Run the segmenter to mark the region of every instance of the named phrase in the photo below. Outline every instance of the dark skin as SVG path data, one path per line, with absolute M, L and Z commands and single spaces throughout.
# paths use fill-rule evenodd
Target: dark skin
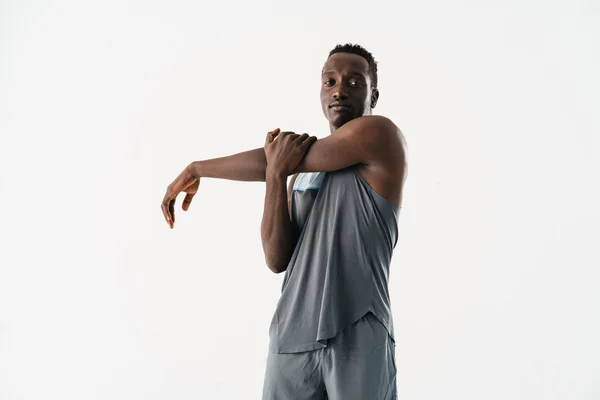
M 292 235 L 289 210 L 292 186 L 299 172 L 330 172 L 356 165 L 359 173 L 376 192 L 392 204 L 401 207 L 403 186 L 407 176 L 406 144 L 401 132 L 392 121 L 384 117 L 371 115 L 379 97 L 379 91 L 372 88 L 366 59 L 358 55 L 346 53 L 337 53 L 328 58 L 323 68 L 321 84 L 321 103 L 323 112 L 329 123 L 331 135 L 322 139 L 316 140 L 290 132 L 269 133 L 264 147 L 230 156 L 194 162 L 187 166 L 169 186 L 161 204 L 164 217 L 172 229 L 175 221 L 174 207 L 177 195 L 182 192 L 187 193 L 181 207 L 187 211 L 194 195 L 198 192 L 200 177 L 206 177 L 245 181 L 267 181 L 267 190 L 261 230 L 261 235 L 267 265 L 275 274 L 285 271 L 295 246 L 295 239 Z M 285 181 L 288 175 L 293 175 L 286 193 Z M 290 154 L 289 161 L 283 162 L 284 154 Z
M 291 175 L 300 162 L 311 145 L 318 139 L 307 134 L 299 135 L 292 132 L 281 132 L 277 129 L 268 134 L 264 148 L 267 162 L 266 173 L 266 190 L 264 210 L 261 225 L 261 239 L 267 265 L 273 272 L 277 273 L 285 270 L 295 246 L 296 241 L 293 235 L 293 229 L 288 206 L 288 194 L 286 188 L 287 177 Z
M 370 115 L 372 110 L 376 106 L 379 96 L 379 90 L 371 88 L 371 79 L 368 73 L 368 61 L 362 57 L 354 54 L 338 53 L 331 56 L 325 64 L 322 71 L 320 96 L 322 111 L 329 122 L 331 134 L 347 122 L 358 117 Z

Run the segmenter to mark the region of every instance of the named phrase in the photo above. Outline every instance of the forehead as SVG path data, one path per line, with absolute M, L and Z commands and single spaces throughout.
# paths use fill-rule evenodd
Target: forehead
M 354 73 L 361 74 L 367 76 L 369 66 L 366 59 L 359 55 L 350 53 L 335 53 L 328 58 L 323 67 L 322 74 L 329 73 L 345 73 L 343 74 Z

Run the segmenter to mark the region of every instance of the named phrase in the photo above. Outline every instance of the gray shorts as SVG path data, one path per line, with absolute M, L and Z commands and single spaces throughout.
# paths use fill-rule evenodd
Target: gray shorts
M 280 354 L 268 353 L 262 400 L 397 400 L 395 350 L 395 344 L 382 324 L 370 311 L 359 320 L 328 341 L 326 348 L 298 353 Z

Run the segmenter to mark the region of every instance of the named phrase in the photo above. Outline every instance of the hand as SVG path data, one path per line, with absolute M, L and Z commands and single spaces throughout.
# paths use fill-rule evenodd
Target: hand
M 199 186 L 200 178 L 193 175 L 191 171 L 191 165 L 188 165 L 168 187 L 162 202 L 161 207 L 164 216 L 171 229 L 174 227 L 175 217 L 174 208 L 177 195 L 182 192 L 186 192 L 186 196 L 183 202 L 182 207 L 183 211 L 187 211 L 191 203 L 193 196 L 197 193 Z
M 285 177 L 293 173 L 294 169 L 299 165 L 309 148 L 317 139 L 315 136 L 310 136 L 306 133 L 299 135 L 292 132 L 282 132 L 278 128 L 273 131 L 268 132 L 264 148 L 267 162 L 267 175 L 274 174 Z

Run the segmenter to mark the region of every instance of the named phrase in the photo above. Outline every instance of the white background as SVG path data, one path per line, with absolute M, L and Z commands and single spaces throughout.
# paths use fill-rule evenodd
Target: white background
M 120 1 L 16 1 L 0 2 L 0 134 L 1 200 L 0 303 L 0 400 L 56 400 L 260 399 L 268 344 L 268 329 L 284 276 L 270 273 L 264 262 L 259 233 L 265 184 L 204 179 L 188 214 L 178 209 L 175 230 L 169 230 L 159 208 L 166 187 L 189 162 L 232 154 L 262 146 L 266 132 L 276 127 L 323 136 L 330 134 L 319 104 L 320 71 L 328 53 L 337 43 L 363 44 L 379 61 L 380 102 L 374 113 L 390 117 L 403 131 L 409 146 L 409 172 L 399 224 L 400 234 L 391 269 L 391 290 L 397 336 L 398 387 L 401 400 L 600 399 L 600 199 L 599 178 L 600 7 L 593 1 L 497 1 L 327 2 L 317 5 L 275 2 Z

